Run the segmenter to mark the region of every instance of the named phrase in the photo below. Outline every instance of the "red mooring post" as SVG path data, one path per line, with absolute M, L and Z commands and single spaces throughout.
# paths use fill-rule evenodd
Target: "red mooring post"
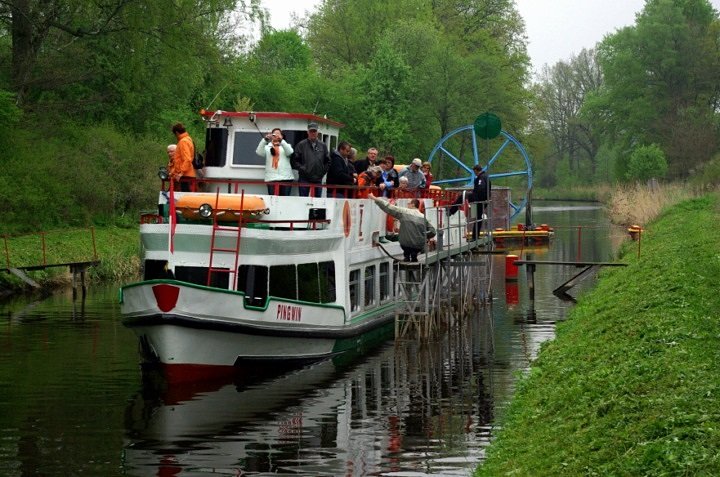
M 505 280 L 517 280 L 518 274 L 518 266 L 514 263 L 520 258 L 516 255 L 509 254 L 511 255 L 506 255 L 505 262 Z

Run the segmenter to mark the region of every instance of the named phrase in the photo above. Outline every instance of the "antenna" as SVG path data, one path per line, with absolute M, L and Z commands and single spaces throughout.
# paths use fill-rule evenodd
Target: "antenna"
M 209 110 L 210 107 L 223 91 L 228 87 L 230 83 L 229 82 L 224 86 L 220 89 L 220 90 L 213 98 L 205 109 L 208 110 Z
M 317 101 L 312 113 L 314 115 L 316 115 L 318 106 L 319 104 L 319 100 Z

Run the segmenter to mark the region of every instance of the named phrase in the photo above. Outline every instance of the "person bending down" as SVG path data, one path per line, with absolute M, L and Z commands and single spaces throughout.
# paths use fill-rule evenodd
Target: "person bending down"
M 384 212 L 398 219 L 400 223 L 400 227 L 398 240 L 403 251 L 405 261 L 418 262 L 417 255 L 424 251 L 429 231 L 434 230 L 422 213 L 418 210 L 419 204 L 419 199 L 410 199 L 409 207 L 401 207 L 390 204 L 381 198 L 375 197 L 372 193 L 367 196 L 374 201 Z

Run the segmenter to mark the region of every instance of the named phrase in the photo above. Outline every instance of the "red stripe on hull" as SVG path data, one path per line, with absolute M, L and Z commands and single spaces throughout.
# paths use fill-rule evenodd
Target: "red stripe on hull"
M 162 372 L 169 384 L 196 382 L 232 378 L 238 371 L 235 366 L 206 365 L 190 364 L 163 364 L 161 366 Z

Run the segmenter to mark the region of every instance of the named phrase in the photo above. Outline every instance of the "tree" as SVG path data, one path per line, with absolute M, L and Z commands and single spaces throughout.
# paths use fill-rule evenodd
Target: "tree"
M 92 120 L 110 120 L 139 131 L 157 127 L 159 116 L 170 110 L 198 109 L 205 95 L 205 86 L 215 78 L 224 76 L 224 58 L 234 52 L 220 51 L 222 29 L 226 14 L 237 9 L 252 18 L 259 10 L 258 0 L 159 0 L 151 2 L 139 2 L 132 0 L 0 0 L 0 24 L 5 24 L 11 37 L 10 66 L 4 71 L 10 79 L 9 86 L 17 95 L 18 103 L 26 110 L 60 111 Z
M 407 147 L 412 141 L 407 135 L 410 116 L 411 80 L 410 69 L 400 54 L 394 50 L 389 41 L 383 41 L 380 45 L 363 75 L 362 85 L 365 92 L 362 102 L 363 115 L 361 121 L 361 127 L 370 142 L 384 152 L 391 153 L 403 147 Z
M 717 107 L 720 100 L 720 31 L 717 14 L 707 0 L 649 0 L 633 27 L 627 27 L 606 38 L 599 47 L 599 59 L 604 75 L 604 85 L 588 107 L 588 112 L 602 124 L 608 141 L 619 141 L 627 152 L 638 144 L 658 144 L 667 153 L 670 175 L 674 177 L 685 177 L 700 164 L 708 160 L 717 149 L 718 137 Z
M 593 50 L 583 49 L 577 56 L 573 56 L 568 62 L 560 61 L 551 67 L 545 66 L 541 78 L 539 92 L 545 107 L 541 110 L 542 118 L 555 144 L 556 162 L 567 159 L 568 163 L 568 170 L 579 174 L 584 159 L 590 165 L 590 173 L 594 176 L 597 166 L 597 155 L 600 145 L 600 138 L 593 125 L 595 121 L 587 114 L 583 114 L 583 107 L 588 97 L 598 91 L 602 84 L 602 75 Z

